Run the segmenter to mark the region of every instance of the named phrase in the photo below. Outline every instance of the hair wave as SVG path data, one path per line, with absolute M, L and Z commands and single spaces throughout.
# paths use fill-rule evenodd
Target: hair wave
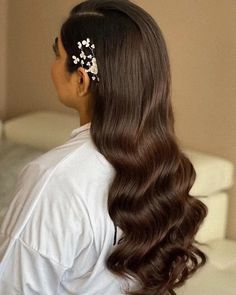
M 75 54 L 77 41 L 88 36 L 96 46 L 96 55 L 100 79 L 98 84 L 91 80 L 90 89 L 94 96 L 90 106 L 92 110 L 91 136 L 97 148 L 114 167 L 116 174 L 109 190 L 108 201 L 109 214 L 115 225 L 122 230 L 121 238 L 106 262 L 107 268 L 114 274 L 124 278 L 134 278 L 137 282 L 137 290 L 125 290 L 130 295 L 176 294 L 174 288 L 179 287 L 202 266 L 206 263 L 208 257 L 197 247 L 198 242 L 194 238 L 207 213 L 207 208 L 201 201 L 190 195 L 190 190 L 196 178 L 196 172 L 188 157 L 180 150 L 178 141 L 174 131 L 174 116 L 170 96 L 171 74 L 168 53 L 163 35 L 158 25 L 148 13 L 134 3 L 124 0 L 89 0 L 75 6 L 61 28 L 62 42 L 68 55 L 67 70 L 72 73 L 77 67 L 69 57 Z

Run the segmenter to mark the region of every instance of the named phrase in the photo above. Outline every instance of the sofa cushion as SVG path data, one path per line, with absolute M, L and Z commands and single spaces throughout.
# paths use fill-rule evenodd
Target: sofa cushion
M 209 257 L 211 264 L 215 266 L 218 270 L 223 270 L 221 271 L 228 270 L 232 270 L 236 271 L 236 241 L 227 239 L 216 239 L 218 240 L 213 240 L 208 242 L 209 247 L 207 246 L 201 246 L 201 248 Z
M 223 192 L 219 192 L 207 197 L 198 198 L 208 207 L 208 213 L 201 226 L 196 236 L 196 240 L 200 242 L 205 242 L 211 240 L 218 239 L 222 239 L 226 237 L 227 218 L 228 208 L 229 197 L 227 193 Z
M 68 139 L 70 135 L 72 130 L 80 126 L 79 115 L 74 115 L 66 114 L 61 112 L 49 111 L 39 111 L 25 114 L 8 120 L 4 122 L 4 127 L 3 132 L 6 139 L 22 144 L 26 144 L 34 147 L 39 149 L 48 150 L 53 148 L 64 143 Z
M 190 159 L 196 171 L 196 179 L 194 184 L 190 191 L 191 194 L 195 196 L 207 196 L 215 193 L 222 190 L 229 189 L 233 184 L 234 171 L 234 167 L 233 163 L 228 160 L 221 157 L 216 156 L 207 154 L 192 150 L 187 150 L 187 149 L 183 151 Z
M 17 177 L 23 167 L 29 162 L 43 154 L 43 151 L 32 147 L 28 145 L 19 144 L 11 141 L 5 140 L 1 140 L 0 143 L 0 224 L 5 213 L 11 201 L 14 196 L 13 194 L 15 187 Z
M 216 295 L 235 295 L 236 285 L 236 241 L 224 240 L 217 240 L 209 242 L 209 247 L 203 246 L 199 247 L 208 255 L 209 259 L 205 266 L 201 268 L 190 278 L 186 281 L 185 285 L 176 290 L 177 295 L 200 295 L 198 294 L 209 295 L 213 294 Z

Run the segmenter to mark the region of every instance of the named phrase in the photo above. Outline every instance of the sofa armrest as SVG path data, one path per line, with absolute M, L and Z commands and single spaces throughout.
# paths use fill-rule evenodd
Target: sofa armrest
M 78 128 L 80 124 L 79 114 L 73 115 L 68 114 L 59 112 L 51 111 L 39 111 L 35 112 L 31 112 L 8 120 L 4 122 L 4 137 L 8 140 L 12 141 L 16 143 L 29 145 L 35 148 L 47 151 L 51 149 L 64 143 L 69 137 L 73 129 Z

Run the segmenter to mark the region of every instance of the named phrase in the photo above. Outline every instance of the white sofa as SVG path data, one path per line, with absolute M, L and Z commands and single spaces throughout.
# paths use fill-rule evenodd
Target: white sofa
M 184 286 L 176 290 L 178 295 L 236 295 L 236 241 L 226 239 L 226 228 L 229 197 L 227 191 L 233 184 L 234 168 L 233 164 L 228 160 L 205 153 L 186 149 L 184 151 L 193 164 L 197 174 L 197 178 L 190 192 L 193 195 L 200 198 L 208 207 L 209 213 L 198 233 L 196 239 L 201 242 L 207 242 L 209 247 L 201 246 L 202 250 L 205 251 L 209 258 L 207 265 L 200 269 L 192 278 L 188 280 Z M 68 115 L 62 113 L 41 111 L 41 112 L 30 113 L 4 122 L 3 127 L 3 137 L 6 142 L 14 143 L 17 145 L 35 149 L 36 153 L 33 152 L 32 157 L 37 156 L 39 151 L 43 152 L 56 146 L 63 143 L 69 136 L 73 128 L 79 127 L 79 116 Z
M 199 246 L 208 256 L 209 260 L 205 266 L 197 271 L 193 277 L 189 279 L 183 287 L 176 289 L 177 295 L 236 295 L 236 241 L 230 240 L 226 238 L 226 232 L 229 198 L 227 191 L 233 184 L 234 171 L 234 167 L 232 163 L 225 159 L 211 155 L 194 151 L 184 151 L 189 157 L 193 164 L 196 170 L 197 176 L 196 180 L 190 192 L 196 197 L 202 195 L 199 199 L 207 205 L 208 209 L 208 214 L 196 236 L 196 240 L 200 242 L 207 243 L 207 246 Z
M 39 111 L 25 114 L 21 116 L 16 117 L 4 122 L 3 131 L 3 138 L 13 141 L 20 144 L 26 144 L 35 148 L 43 150 L 48 150 L 61 144 L 66 141 L 72 129 L 79 127 L 80 125 L 79 115 L 73 115 L 60 112 L 50 111 Z

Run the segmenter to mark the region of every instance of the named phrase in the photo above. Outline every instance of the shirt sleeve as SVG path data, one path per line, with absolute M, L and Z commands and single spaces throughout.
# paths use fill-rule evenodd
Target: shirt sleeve
M 64 267 L 33 249 L 26 244 L 20 239 L 13 240 L 0 234 L 0 242 L 2 246 L 4 240 L 8 244 L 9 248 L 5 253 L 4 261 L 0 265 L 0 294 L 14 295 L 19 294 L 29 295 L 36 294 L 44 294 L 53 295 L 57 294 L 57 288 L 59 287 L 61 278 L 65 270 Z
M 4 219 L 0 232 L 0 294 L 5 294 L 9 295 L 22 294 L 26 295 L 39 294 L 56 295 L 64 272 L 73 265 L 74 258 L 79 256 L 91 244 L 93 240 L 84 208 L 79 197 L 79 191 L 71 181 L 69 177 L 65 177 L 64 169 L 58 169 L 46 177 L 39 166 L 33 164 L 24 169 L 18 179 L 14 198 Z

